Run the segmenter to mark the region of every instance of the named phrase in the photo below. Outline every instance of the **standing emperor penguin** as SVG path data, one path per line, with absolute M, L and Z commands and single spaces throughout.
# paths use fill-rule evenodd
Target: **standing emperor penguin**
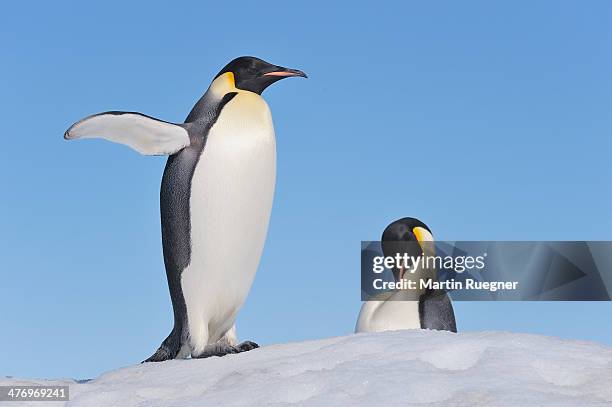
M 182 124 L 169 123 L 140 113 L 111 111 L 90 116 L 72 125 L 65 133 L 65 139 L 100 138 L 124 144 L 145 155 L 169 155 L 162 179 L 160 195 L 161 223 L 164 260 L 174 314 L 174 328 L 148 361 L 162 361 L 175 358 L 219 356 L 251 350 L 259 346 L 249 341 L 238 344 L 235 328 L 235 319 L 249 292 L 260 260 L 266 236 L 274 194 L 276 163 L 275 135 L 270 111 L 261 94 L 267 87 L 281 79 L 294 76 L 307 77 L 302 71 L 277 66 L 253 57 L 238 57 L 222 69 Z
M 428 289 L 416 289 L 414 290 L 400 290 L 385 294 L 376 300 L 366 301 L 362 306 L 356 325 L 355 333 L 406 329 L 423 329 L 442 330 L 457 332 L 454 312 L 450 298 L 445 291 Z M 408 255 L 413 258 L 436 255 L 433 236 L 429 227 L 419 220 L 414 218 L 406 217 L 393 222 L 384 230 L 381 241 L 384 256 Z M 406 269 L 394 267 L 392 271 L 396 283 L 406 278 L 416 281 L 421 278 L 429 278 L 436 279 L 436 269 L 426 269 L 418 267 L 406 274 Z

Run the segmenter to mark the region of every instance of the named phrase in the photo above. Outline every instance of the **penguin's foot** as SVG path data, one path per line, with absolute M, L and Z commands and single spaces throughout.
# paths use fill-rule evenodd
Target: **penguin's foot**
M 169 335 L 162 343 L 159 347 L 154 354 L 141 363 L 150 362 L 159 362 L 167 360 L 174 359 L 177 355 L 182 346 L 180 338 L 181 338 L 181 329 L 180 325 L 175 326 Z
M 240 348 L 240 352 L 244 352 L 249 351 L 260 347 L 259 346 L 257 343 L 250 341 L 245 341 L 236 346 L 239 350 Z
M 157 350 L 154 354 L 142 362 L 142 363 L 151 362 L 159 362 L 171 359 L 173 359 L 173 358 L 168 350 L 163 347 L 161 347 L 157 349 Z
M 228 354 L 242 353 L 248 351 L 255 349 L 259 347 L 259 345 L 253 342 L 249 341 L 245 341 L 235 346 L 220 342 L 206 346 L 203 351 L 203 352 L 198 355 L 192 355 L 192 358 L 206 358 L 214 356 L 224 356 Z

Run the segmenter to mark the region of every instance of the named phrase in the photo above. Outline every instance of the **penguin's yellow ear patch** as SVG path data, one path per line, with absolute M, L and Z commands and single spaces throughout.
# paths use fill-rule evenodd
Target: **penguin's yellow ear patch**
M 431 252 L 433 248 L 432 243 L 426 243 L 429 242 L 433 242 L 433 237 L 431 233 L 426 229 L 422 227 L 413 227 L 413 233 L 417 239 L 418 242 L 424 252 Z
M 228 85 L 231 87 L 235 87 L 235 77 L 233 72 L 228 72 L 224 75 L 226 75 L 228 81 Z
M 233 72 L 226 72 L 219 76 L 211 83 L 210 88 L 211 91 L 220 96 L 225 95 L 227 93 L 236 91 L 235 82 L 235 77 Z
M 432 241 L 433 239 L 431 233 L 424 228 L 420 227 L 415 227 L 414 229 L 413 227 L 413 232 L 419 242 L 428 241 Z

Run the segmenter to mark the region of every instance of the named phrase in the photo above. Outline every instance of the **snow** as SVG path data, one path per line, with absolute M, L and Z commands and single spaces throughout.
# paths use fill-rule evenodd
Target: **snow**
M 590 342 L 572 341 L 543 336 L 502 332 L 478 332 L 453 334 L 447 332 L 412 330 L 347 336 L 299 343 L 272 345 L 241 354 L 198 360 L 180 360 L 131 366 L 106 373 L 96 379 L 81 383 L 74 380 L 22 380 L 11 378 L 0 378 L 0 385 L 20 384 L 70 385 L 70 406 L 323 406 L 327 407 L 364 405 L 379 406 L 608 406 L 612 405 L 612 348 Z M 47 402 L 45 406 L 62 405 L 56 402 Z

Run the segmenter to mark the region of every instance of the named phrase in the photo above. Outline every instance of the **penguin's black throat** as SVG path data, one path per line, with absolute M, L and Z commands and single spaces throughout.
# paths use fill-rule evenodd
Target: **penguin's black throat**
M 269 86 L 282 79 L 290 77 L 302 77 L 307 78 L 306 74 L 299 70 L 287 68 L 280 66 L 274 65 L 255 57 L 244 56 L 234 59 L 229 63 L 219 72 L 215 78 L 229 72 L 233 73 L 236 88 L 260 94 Z

